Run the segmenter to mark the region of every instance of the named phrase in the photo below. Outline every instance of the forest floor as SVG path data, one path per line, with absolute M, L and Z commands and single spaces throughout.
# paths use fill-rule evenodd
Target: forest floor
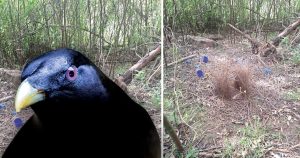
M 1 158 L 4 151 L 23 124 L 34 114 L 31 108 L 27 108 L 18 113 L 15 112 L 14 104 L 14 100 L 17 88 L 19 84 L 17 79 L 3 72 L 9 69 L 0 68 L 0 156 Z M 149 73 L 151 76 L 150 72 L 154 71 L 151 69 L 146 68 L 142 71 L 144 75 L 138 75 L 137 77 L 133 78 L 132 82 L 128 85 L 127 89 L 130 97 L 145 108 L 150 115 L 156 127 L 160 136 L 161 133 L 161 121 L 160 99 L 160 84 L 159 79 L 153 77 L 150 81 L 145 84 L 147 77 L 145 72 Z M 127 70 L 131 64 L 124 66 L 121 65 L 116 71 L 121 74 Z M 22 123 L 15 123 L 15 120 L 20 120 L 21 119 Z
M 168 67 L 164 72 L 165 77 L 164 104 L 164 112 L 171 122 L 177 133 L 185 149 L 185 158 L 200 157 L 244 157 L 255 158 L 262 157 L 285 158 L 300 157 L 300 68 L 292 60 L 292 52 L 288 49 L 278 47 L 278 53 L 283 54 L 283 60 L 279 61 L 275 61 L 268 57 L 260 60 L 257 56 L 251 53 L 251 47 L 248 41 L 241 38 L 234 43 L 227 39 L 219 40 L 216 48 L 202 48 L 193 44 L 185 44 L 177 41 L 169 45 L 169 49 L 165 49 L 167 63 L 171 63 L 185 57 L 196 54 L 198 56 L 184 61 Z M 215 85 L 214 76 L 225 66 L 229 70 L 241 66 L 247 66 L 250 72 L 251 87 L 249 92 L 246 96 L 236 95 L 230 99 L 226 99 L 216 94 L 214 89 Z M 169 135 L 164 135 L 164 157 L 169 158 L 177 157 L 178 152 Z M 196 68 L 200 68 L 205 74 L 204 78 L 197 77 Z M 205 54 L 208 58 L 208 63 L 201 62 Z

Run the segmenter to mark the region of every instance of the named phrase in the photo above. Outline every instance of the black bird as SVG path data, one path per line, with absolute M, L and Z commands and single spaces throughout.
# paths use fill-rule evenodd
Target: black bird
M 90 60 L 80 53 L 71 49 L 59 49 L 54 51 L 48 52 L 34 59 L 24 67 L 21 77 L 22 82 L 18 89 L 15 102 L 15 107 L 17 112 L 29 106 L 33 108 L 34 114 L 24 125 L 18 132 L 4 153 L 3 158 L 42 158 L 46 157 L 59 158 L 57 157 L 72 158 L 78 157 L 85 158 L 103 158 L 159 158 L 161 153 L 159 136 L 155 127 L 149 115 L 145 109 L 135 102 L 119 87 L 99 70 Z

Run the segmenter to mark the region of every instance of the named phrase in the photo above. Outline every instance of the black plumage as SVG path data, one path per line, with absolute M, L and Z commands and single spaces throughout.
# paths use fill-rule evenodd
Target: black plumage
M 92 62 L 79 52 L 69 49 L 59 49 L 44 54 L 34 59 L 24 67 L 21 77 L 22 82 L 18 90 L 16 98 L 16 110 L 18 111 L 30 105 L 34 111 L 34 115 L 30 118 L 20 130 L 5 151 L 3 158 L 9 158 L 26 157 L 30 158 L 37 157 L 41 158 L 46 157 L 68 157 L 72 158 L 79 157 L 87 157 L 150 158 L 156 158 L 160 157 L 160 143 L 158 134 L 154 125 L 147 111 L 135 102 L 112 81 L 101 72 Z M 30 90 L 30 95 L 26 94 Z

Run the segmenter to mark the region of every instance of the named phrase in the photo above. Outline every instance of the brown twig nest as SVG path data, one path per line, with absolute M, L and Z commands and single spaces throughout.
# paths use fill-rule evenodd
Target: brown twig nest
M 227 62 L 224 62 L 219 64 L 219 68 L 217 69 L 212 73 L 213 77 L 213 81 L 215 93 L 220 96 L 226 99 L 233 99 L 240 95 L 244 96 L 248 95 L 251 91 L 251 89 L 253 82 L 251 82 L 251 72 L 249 66 L 247 65 L 236 64 L 236 63 L 225 61 Z

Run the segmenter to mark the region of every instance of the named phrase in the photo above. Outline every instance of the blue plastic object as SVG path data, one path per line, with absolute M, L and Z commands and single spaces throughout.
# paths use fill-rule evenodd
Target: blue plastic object
M 0 103 L 0 110 L 6 107 L 5 106 L 3 103 Z
M 14 121 L 14 125 L 18 128 L 20 128 L 23 124 L 23 123 L 22 119 L 18 118 L 17 117 Z
M 202 70 L 198 69 L 196 71 L 197 76 L 201 78 L 204 78 L 204 72 Z
M 12 115 L 16 115 L 18 113 L 16 111 L 12 111 L 11 113 Z
M 208 63 L 208 56 L 204 55 L 206 56 L 203 56 L 203 61 L 204 63 Z
M 270 68 L 266 67 L 264 68 L 263 69 L 263 73 L 266 75 L 271 75 L 272 74 L 272 70 Z
M 183 62 L 186 64 L 191 64 L 191 59 L 187 59 Z

